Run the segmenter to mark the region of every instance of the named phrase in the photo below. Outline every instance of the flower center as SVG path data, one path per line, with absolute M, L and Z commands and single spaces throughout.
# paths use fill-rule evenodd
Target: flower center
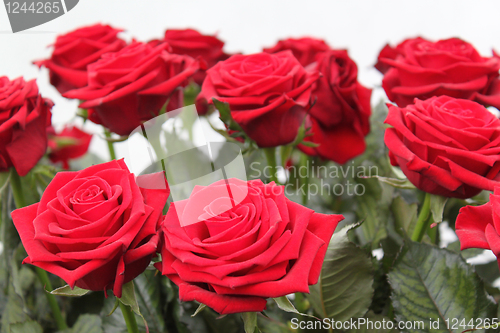
M 104 193 L 97 185 L 92 185 L 87 188 L 76 191 L 72 199 L 71 198 L 71 203 L 75 204 L 76 203 L 84 203 L 95 202 L 99 201 L 106 200 Z

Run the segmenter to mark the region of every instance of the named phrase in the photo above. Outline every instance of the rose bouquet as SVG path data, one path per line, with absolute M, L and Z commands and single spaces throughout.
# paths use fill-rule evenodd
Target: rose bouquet
M 247 332 L 282 332 L 314 330 L 320 332 L 414 332 L 492 330 L 498 328 L 499 260 L 470 261 L 475 256 L 500 255 L 500 121 L 492 109 L 500 106 L 499 57 L 482 57 L 471 44 L 456 38 L 433 42 L 419 37 L 403 41 L 397 47 L 384 46 L 375 67 L 384 74 L 382 85 L 388 99 L 371 108 L 372 90 L 358 81 L 358 67 L 347 50 L 332 48 L 327 42 L 310 37 L 285 39 L 259 53 L 230 55 L 219 38 L 192 30 L 167 30 L 161 39 L 125 42 L 118 29 L 97 23 L 57 37 L 50 58 L 33 62 L 48 71 L 51 83 L 65 98 L 80 100 L 74 121 L 61 127 L 51 124 L 52 101 L 41 96 L 36 81 L 0 76 L 0 286 L 1 332 Z M 88 152 L 90 144 L 105 139 L 111 159 L 102 160 Z M 206 142 L 203 131 L 217 132 L 222 142 Z M 99 126 L 101 133 L 88 134 L 87 120 Z M 128 146 L 129 155 L 113 148 L 118 141 Z

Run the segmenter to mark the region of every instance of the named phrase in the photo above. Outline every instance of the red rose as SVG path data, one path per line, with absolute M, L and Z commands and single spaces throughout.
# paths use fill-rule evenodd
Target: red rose
M 456 38 L 431 42 L 421 38 L 414 38 L 401 43 L 395 50 L 391 51 L 386 46 L 379 57 L 379 62 L 378 66 L 382 71 L 386 70 L 382 85 L 389 99 L 401 107 L 411 104 L 414 98 L 425 99 L 434 96 L 447 95 L 452 97 L 472 100 L 485 105 L 500 107 L 500 82 L 499 78 L 500 59 L 493 57 L 489 58 L 481 57 L 472 45 Z M 384 65 L 390 67 L 389 71 Z
M 121 297 L 122 285 L 132 280 L 144 271 L 155 253 L 159 239 L 157 232 L 163 208 L 169 195 L 169 191 L 162 173 L 135 177 L 127 168 L 124 162 L 120 160 L 96 165 L 77 172 L 58 172 L 43 194 L 40 202 L 11 212 L 13 221 L 28 255 L 24 262 L 32 264 L 59 276 L 71 286 L 95 291 L 112 289 L 116 297 Z
M 313 136 L 306 137 L 305 141 L 310 141 L 320 145 L 314 148 L 303 146 L 299 146 L 302 151 L 310 155 L 318 155 L 323 158 L 342 164 L 364 152 L 366 146 L 364 138 L 370 131 L 369 117 L 371 113 L 370 101 L 371 95 L 371 90 L 364 87 L 357 80 L 357 66 L 349 57 L 346 50 L 332 50 L 321 53 L 317 57 L 316 68 L 322 75 L 313 91 L 313 98 L 317 98 L 315 104 L 309 112 Z
M 165 43 L 161 43 L 153 47 L 152 45 L 135 42 L 117 52 L 104 54 L 100 60 L 88 66 L 88 86 L 67 92 L 64 96 L 86 101 L 79 106 L 92 109 L 89 119 L 108 128 L 112 132 L 122 135 L 127 135 L 144 122 L 157 116 L 165 103 L 169 101 L 167 110 L 173 110 L 183 106 L 183 101 L 181 88 L 187 81 L 200 67 L 199 61 L 187 56 L 182 56 L 166 52 L 169 46 Z
M 389 104 L 389 113 L 385 122 L 393 126 L 385 131 L 385 143 L 389 149 L 392 165 L 398 165 L 411 182 L 418 188 L 423 191 L 448 197 L 467 198 L 474 196 L 482 190 L 493 190 L 495 185 L 499 185 L 500 157 L 500 121 L 481 105 L 468 100 L 456 99 L 446 96 L 442 96 L 429 99 L 425 101 L 415 100 L 415 104 L 402 108 Z
M 126 45 L 125 41 L 118 38 L 117 34 L 123 30 L 115 29 L 108 25 L 97 24 L 95 25 L 81 28 L 66 34 L 57 37 L 53 52 L 50 59 L 35 62 L 39 67 L 44 66 L 49 69 L 51 84 L 62 94 L 70 90 L 77 88 L 81 88 L 87 85 L 87 65 L 97 61 L 104 53 L 111 52 L 115 52 L 121 49 Z
M 306 37 L 303 38 L 296 39 L 290 38 L 285 40 L 281 40 L 274 46 L 270 48 L 264 48 L 264 52 L 271 53 L 276 53 L 285 50 L 291 50 L 293 54 L 304 67 L 316 61 L 316 56 L 320 53 L 328 50 L 331 48 L 322 40 Z
M 185 55 L 195 58 L 201 57 L 207 64 L 207 69 L 213 67 L 218 62 L 227 59 L 230 55 L 223 52 L 224 43 L 215 36 L 207 35 L 203 35 L 198 31 L 191 29 L 179 30 L 171 29 L 166 31 L 163 41 L 167 42 L 171 48 L 171 52 L 176 54 Z M 201 85 L 206 75 L 206 71 L 198 71 L 194 76 L 194 81 L 199 85 Z
M 232 116 L 245 132 L 252 139 L 261 147 L 272 147 L 286 144 L 291 142 L 296 138 L 298 130 L 311 104 L 311 94 L 314 82 L 318 79 L 319 75 L 317 71 L 306 71 L 289 50 L 273 54 L 261 53 L 250 55 L 235 55 L 225 61 L 219 63 L 207 71 L 207 77 L 197 98 L 197 109 L 203 111 L 203 106 L 212 103 L 212 97 L 229 104 Z
M 404 55 L 405 44 L 420 41 L 424 42 L 425 40 L 420 37 L 413 39 L 408 39 L 399 44 L 394 48 L 387 44 L 384 47 L 380 52 L 377 59 L 377 63 L 373 66 L 383 74 L 384 74 L 392 67 L 384 62 L 384 59 L 390 59 L 394 60 L 400 55 Z
M 41 97 L 35 80 L 25 82 L 23 78 L 21 77 L 11 81 L 5 76 L 0 78 L 0 172 L 8 171 L 9 167 L 14 167 L 19 175 L 24 176 L 33 168 L 45 153 L 47 148 L 47 137 L 46 128 L 51 124 L 51 109 L 53 105 L 52 101 Z
M 48 144 L 51 150 L 48 156 L 52 163 L 62 162 L 64 169 L 69 169 L 69 160 L 83 156 L 87 151 L 91 141 L 92 135 L 85 132 L 74 126 L 66 126 L 60 133 L 56 133 L 52 126 L 48 130 L 49 133 L 48 138 Z
M 500 237 L 499 233 L 500 227 L 500 187 L 495 187 L 494 194 L 490 194 L 490 201 L 484 205 L 478 206 L 466 206 L 461 208 L 455 224 L 456 232 L 460 242 L 462 250 L 470 248 L 479 248 L 492 250 L 498 260 L 500 266 Z
M 172 203 L 162 225 L 164 244 L 161 250 L 162 262 L 154 265 L 164 274 L 179 286 L 179 296 L 182 301 L 197 301 L 205 304 L 221 314 L 264 310 L 268 297 L 279 297 L 296 292 L 309 292 L 309 285 L 317 283 L 329 241 L 339 221 L 344 218 L 340 215 L 329 215 L 319 214 L 287 199 L 284 194 L 284 187 L 272 183 L 265 185 L 259 180 L 245 182 L 235 178 L 216 182 L 206 187 L 196 187 L 188 199 Z

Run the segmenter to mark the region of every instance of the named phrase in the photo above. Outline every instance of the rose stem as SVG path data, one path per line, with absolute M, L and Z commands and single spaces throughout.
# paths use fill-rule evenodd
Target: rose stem
M 271 147 L 267 148 L 263 148 L 264 154 L 265 154 L 268 165 L 271 169 L 271 175 L 270 180 L 276 182 L 274 183 L 279 184 L 278 181 L 276 174 L 277 172 L 276 153 L 274 147 Z
M 124 304 L 120 301 L 119 300 L 119 305 L 123 315 L 125 321 L 127 326 L 128 333 L 139 333 L 139 331 L 135 317 L 135 316 L 130 306 Z
M 300 161 L 298 173 L 300 181 L 300 185 L 303 189 L 302 198 L 302 203 L 303 205 L 307 205 L 309 197 L 309 165 L 309 156 L 303 153 L 302 153 L 300 157 Z M 304 178 L 302 175 L 302 171 L 301 173 L 302 168 L 306 168 L 306 175 Z
M 35 269 L 39 279 L 44 287 L 46 296 L 54 318 L 56 322 L 57 326 L 59 330 L 64 330 L 68 328 L 68 327 L 63 317 L 60 309 L 56 299 L 54 295 L 50 293 L 53 289 L 48 275 L 46 271 L 40 268 L 35 266 Z M 26 204 L 23 193 L 20 176 L 17 173 L 15 168 L 12 168 L 10 182 L 15 202 L 16 208 L 21 208 L 26 206 Z M 47 292 L 48 288 L 49 292 Z
M 430 201 L 431 195 L 428 193 L 426 193 L 423 205 L 420 212 L 415 228 L 411 237 L 411 241 L 412 240 L 416 242 L 420 242 L 424 236 L 430 224 L 429 220 L 430 210 Z
M 116 156 L 114 147 L 113 142 L 106 140 L 107 143 L 110 156 L 111 161 L 112 160 L 116 160 Z M 104 134 L 107 139 L 111 139 L 111 132 L 107 129 L 105 128 Z

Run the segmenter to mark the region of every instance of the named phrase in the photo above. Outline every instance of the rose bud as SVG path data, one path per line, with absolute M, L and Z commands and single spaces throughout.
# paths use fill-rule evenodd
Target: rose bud
M 69 170 L 69 160 L 78 158 L 86 154 L 92 138 L 92 135 L 85 132 L 74 126 L 65 126 L 61 132 L 57 133 L 55 131 L 51 126 L 48 130 L 48 144 L 50 151 L 48 156 L 52 163 L 62 162 L 64 169 Z

